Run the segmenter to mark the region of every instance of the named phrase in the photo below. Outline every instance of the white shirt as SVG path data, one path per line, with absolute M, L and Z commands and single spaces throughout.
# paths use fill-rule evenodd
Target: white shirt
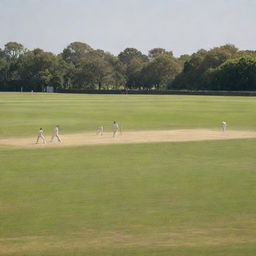
M 223 127 L 226 127 L 227 125 L 227 123 L 223 121 L 222 124 Z
M 118 124 L 117 123 L 113 123 L 112 126 L 113 130 L 118 130 L 119 128 Z
M 54 129 L 54 135 L 58 135 L 59 131 L 59 129 L 60 128 L 56 127 Z
M 38 136 L 42 136 L 43 134 L 43 130 L 41 128 L 38 133 Z

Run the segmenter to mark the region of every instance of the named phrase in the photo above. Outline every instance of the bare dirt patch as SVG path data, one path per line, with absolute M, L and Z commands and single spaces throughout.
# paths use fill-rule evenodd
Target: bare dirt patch
M 98 136 L 94 133 L 80 133 L 60 135 L 62 139 L 63 143 L 53 142 L 54 143 L 47 142 L 46 144 L 35 144 L 36 137 L 24 138 L 16 138 L 0 139 L 0 145 L 11 146 L 22 148 L 35 148 L 54 147 L 75 146 L 90 145 L 113 144 L 143 143 L 164 142 L 175 142 L 194 141 L 217 140 L 239 139 L 246 138 L 256 138 L 256 131 L 240 131 L 230 130 L 223 132 L 218 130 L 202 129 L 180 129 L 178 130 L 158 130 L 136 131 L 128 131 L 118 135 L 114 138 L 112 137 L 112 133 L 108 132 L 104 133 L 103 136 Z M 48 142 L 50 139 L 51 138 L 46 138 Z

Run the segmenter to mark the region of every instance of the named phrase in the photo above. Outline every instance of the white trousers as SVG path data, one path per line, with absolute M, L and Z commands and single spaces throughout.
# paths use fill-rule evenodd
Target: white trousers
M 59 143 L 60 141 L 61 143 L 61 140 L 58 134 L 54 134 L 51 139 L 51 141 L 52 143 L 55 137 L 56 137 Z
M 46 143 L 46 141 L 44 135 L 38 135 L 37 139 L 36 144 L 38 144 L 40 139 L 42 139 L 44 144 Z
M 118 130 L 119 129 L 113 129 L 113 136 L 114 138 L 116 134 Z
M 101 135 L 102 137 L 103 133 L 103 128 L 100 127 L 96 129 L 96 135 Z

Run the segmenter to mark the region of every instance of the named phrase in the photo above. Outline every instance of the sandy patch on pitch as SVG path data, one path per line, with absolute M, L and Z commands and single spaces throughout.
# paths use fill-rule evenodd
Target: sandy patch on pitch
M 55 142 L 51 143 L 49 142 L 46 144 L 35 144 L 36 137 L 26 138 L 18 138 L 0 139 L 0 145 L 14 146 L 21 148 L 32 148 L 53 147 L 76 146 L 89 145 L 112 144 L 144 143 L 163 142 L 175 142 L 194 141 L 217 140 L 237 139 L 248 138 L 256 138 L 256 131 L 240 131 L 230 130 L 223 132 L 218 130 L 202 129 L 180 129 L 178 130 L 164 130 L 130 131 L 124 132 L 118 135 L 114 138 L 112 137 L 112 133 L 108 132 L 104 133 L 103 136 L 96 136 L 95 133 L 81 133 L 60 135 L 63 141 L 62 143 Z M 46 138 L 48 142 L 51 138 Z

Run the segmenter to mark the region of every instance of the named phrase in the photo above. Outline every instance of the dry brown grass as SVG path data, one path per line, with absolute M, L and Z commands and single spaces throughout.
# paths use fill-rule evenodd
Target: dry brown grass
M 78 248 L 82 249 L 93 248 L 104 248 L 108 247 L 115 248 L 148 248 L 171 247 L 187 247 L 187 248 L 207 246 L 224 246 L 233 245 L 237 246 L 245 244 L 256 244 L 256 236 L 252 236 L 251 229 L 247 233 L 244 229 L 241 233 L 241 229 L 218 228 L 210 229 L 187 229 L 174 232 L 151 233 L 143 234 L 131 234 L 119 231 L 105 232 L 98 232 L 91 230 L 78 233 L 74 233 L 60 237 L 50 236 L 31 236 L 11 238 L 0 239 L 0 255 L 4 255 L 13 253 L 22 252 L 41 251 L 53 249 L 67 249 Z

